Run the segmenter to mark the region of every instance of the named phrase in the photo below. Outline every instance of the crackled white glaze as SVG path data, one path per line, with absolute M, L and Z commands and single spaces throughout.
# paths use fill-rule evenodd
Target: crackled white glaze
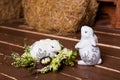
M 94 65 L 102 63 L 102 59 L 101 59 L 99 47 L 97 45 L 98 41 L 97 37 L 94 33 L 93 29 L 91 27 L 87 26 L 82 26 L 81 31 L 81 39 L 75 46 L 76 49 L 79 49 L 79 53 L 82 60 L 79 60 L 78 63 L 80 65 Z
M 30 46 L 30 53 L 32 57 L 37 59 L 38 62 L 41 58 L 49 56 L 49 57 L 53 58 L 56 54 L 56 51 L 57 53 L 60 49 L 61 51 L 61 44 L 56 40 L 47 39 L 44 39 L 37 41 Z

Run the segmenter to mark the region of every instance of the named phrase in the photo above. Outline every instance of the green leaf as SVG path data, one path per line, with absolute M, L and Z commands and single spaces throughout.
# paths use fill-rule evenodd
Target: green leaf
M 23 53 L 24 54 L 20 56 L 18 53 L 14 52 L 11 54 L 11 56 L 14 61 L 12 64 L 13 65 L 16 67 L 29 67 L 30 70 L 34 68 L 35 66 L 36 60 L 34 59 L 30 56 L 30 47 L 29 46 L 25 46 L 25 52 Z

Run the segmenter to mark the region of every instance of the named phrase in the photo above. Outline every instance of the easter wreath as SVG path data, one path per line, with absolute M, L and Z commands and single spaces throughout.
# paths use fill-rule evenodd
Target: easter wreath
M 17 54 L 19 53 L 13 52 L 11 55 L 11 56 L 14 61 L 13 63 L 12 61 L 12 65 L 14 65 L 16 67 L 24 67 L 29 69 L 27 70 L 37 73 L 42 73 L 42 74 L 46 73 L 50 71 L 55 72 L 59 70 L 62 65 L 73 66 L 74 66 L 74 63 L 78 53 L 77 52 L 64 47 L 60 48 L 62 49 L 58 51 L 55 56 L 51 58 L 50 56 L 47 56 L 40 59 L 39 61 L 35 58 L 31 56 L 30 49 L 31 51 L 30 47 L 32 46 L 27 45 L 23 48 L 25 48 L 25 50 L 23 54 L 21 55 Z M 43 67 L 38 67 L 41 66 Z

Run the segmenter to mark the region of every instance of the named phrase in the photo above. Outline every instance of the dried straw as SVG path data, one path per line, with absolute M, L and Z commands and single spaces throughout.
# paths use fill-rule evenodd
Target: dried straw
M 96 11 L 97 11 L 98 3 L 97 4 L 96 0 L 23 0 L 24 14 L 26 20 L 29 25 L 33 27 L 39 31 L 43 32 L 52 33 L 50 32 L 54 33 L 54 32 L 58 34 L 63 35 L 70 33 L 74 33 L 79 30 L 82 25 L 89 25 L 93 24 Z
M 20 13 L 22 4 L 21 5 L 21 0 L 0 0 L 0 23 L 1 23 L 8 20 L 15 19 L 19 18 L 20 17 Z

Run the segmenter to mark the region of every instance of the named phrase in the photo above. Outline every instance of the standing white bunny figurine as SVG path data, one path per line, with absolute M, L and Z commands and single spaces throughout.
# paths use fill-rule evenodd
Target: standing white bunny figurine
M 88 26 L 82 26 L 81 31 L 81 38 L 80 42 L 78 42 L 75 46 L 76 49 L 79 49 L 79 53 L 82 60 L 79 60 L 78 63 L 80 65 L 92 65 L 101 64 L 102 62 L 101 56 L 100 55 L 100 51 L 98 47 L 97 46 L 98 41 L 97 37 L 94 33 L 92 28 Z

